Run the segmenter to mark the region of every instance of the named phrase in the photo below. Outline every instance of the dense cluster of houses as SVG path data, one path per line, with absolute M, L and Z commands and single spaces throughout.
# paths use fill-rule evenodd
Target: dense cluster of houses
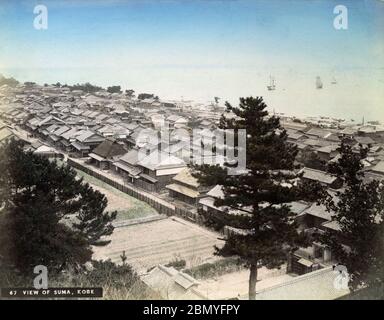
M 199 105 L 184 101 L 163 101 L 157 98 L 138 99 L 124 93 L 109 93 L 104 90 L 90 94 L 79 90 L 70 90 L 68 87 L 30 84 L 20 85 L 13 88 L 6 86 L 0 87 L 0 143 L 15 136 L 15 128 L 20 128 L 40 142 L 31 143 L 29 148 L 39 154 L 51 155 L 55 153 L 63 153 L 69 156 L 83 159 L 89 164 L 122 177 L 128 183 L 151 192 L 166 194 L 173 201 L 183 205 L 197 213 L 208 212 L 219 215 L 224 211 L 236 211 L 229 208 L 214 206 L 215 199 L 224 196 L 220 186 L 202 187 L 191 174 L 188 163 L 225 163 L 225 158 L 215 157 L 214 152 L 202 147 L 205 138 L 209 138 L 218 122 L 220 115 L 215 105 Z M 316 122 L 311 119 L 305 121 L 283 116 L 282 123 L 288 134 L 288 140 L 298 146 L 299 152 L 298 160 L 303 166 L 303 179 L 318 181 L 333 194 L 344 186 L 338 179 L 325 171 L 325 165 L 338 159 L 339 155 L 337 149 L 341 138 L 347 138 L 354 149 L 358 151 L 359 145 L 370 146 L 369 154 L 364 163 L 367 181 L 373 179 L 384 180 L 384 127 L 375 122 L 364 124 L 354 124 L 322 119 Z M 324 207 L 313 203 L 298 202 L 290 204 L 291 210 L 296 214 L 300 227 L 307 232 L 330 230 L 339 231 L 337 223 L 332 220 L 332 212 L 328 212 Z M 321 268 L 332 263 L 332 252 L 315 241 L 311 247 L 298 250 L 292 257 L 288 267 L 289 271 L 301 274 Z M 192 129 L 199 129 L 197 135 L 191 135 Z M 163 135 L 163 128 L 167 128 L 167 137 Z M 234 232 L 226 228 L 223 232 Z
M 30 136 L 38 139 L 46 145 L 47 152 L 54 150 L 65 153 L 72 157 L 88 158 L 90 163 L 104 170 L 111 170 L 123 176 L 128 182 L 150 191 L 160 191 L 171 182 L 172 178 L 185 168 L 190 160 L 190 146 L 195 147 L 195 158 L 207 157 L 204 161 L 212 160 L 212 154 L 199 154 L 204 132 L 214 127 L 218 119 L 218 115 L 210 110 L 215 106 L 193 106 L 184 101 L 161 101 L 157 99 L 148 99 L 140 100 L 122 93 L 109 94 L 105 91 L 89 94 L 76 90 L 71 91 L 68 87 L 45 86 L 30 84 L 10 88 L 6 86 L 0 87 L 1 111 L 2 121 L 7 124 L 9 132 L 15 125 L 27 131 Z M 194 128 L 199 128 L 202 134 L 190 142 L 191 122 Z M 167 137 L 158 135 L 167 124 Z

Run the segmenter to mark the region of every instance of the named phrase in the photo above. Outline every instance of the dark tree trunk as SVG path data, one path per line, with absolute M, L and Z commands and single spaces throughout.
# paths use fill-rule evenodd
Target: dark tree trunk
M 249 287 L 249 300 L 256 300 L 256 291 L 257 273 L 258 273 L 257 266 L 256 264 L 252 264 L 250 267 Z

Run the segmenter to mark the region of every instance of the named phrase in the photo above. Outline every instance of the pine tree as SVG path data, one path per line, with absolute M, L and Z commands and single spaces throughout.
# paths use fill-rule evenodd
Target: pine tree
M 107 200 L 105 196 L 98 191 L 94 189 L 87 184 L 81 184 L 80 191 L 82 199 L 82 204 L 76 216 L 76 221 L 73 225 L 73 227 L 85 235 L 88 243 L 95 246 L 102 246 L 108 244 L 109 240 L 102 239 L 102 237 L 112 234 L 114 229 L 110 222 L 116 218 L 117 212 L 114 212 L 110 214 L 105 214 L 105 210 L 107 206 Z
M 322 242 L 330 247 L 332 253 L 339 263 L 346 266 L 350 277 L 349 286 L 352 291 L 365 286 L 377 288 L 384 292 L 384 184 L 376 180 L 364 182 L 364 167 L 362 161 L 367 155 L 368 149 L 361 146 L 359 152 L 354 152 L 352 148 L 346 141 L 342 141 L 339 150 L 341 157 L 337 162 L 329 165 L 329 171 L 344 181 L 344 188 L 337 193 L 337 201 L 333 201 L 330 197 L 325 203 L 328 209 L 334 213 L 333 218 L 341 229 L 337 232 L 328 232 L 321 238 Z
M 0 180 L 0 209 L 0 255 L 10 264 L 14 265 L 22 272 L 31 273 L 34 266 L 41 264 L 46 266 L 51 272 L 59 271 L 68 265 L 78 265 L 90 260 L 92 254 L 91 245 L 107 243 L 99 240 L 102 236 L 111 234 L 113 230 L 111 223 L 117 214 L 104 212 L 107 202 L 105 196 L 94 190 L 81 179 L 76 179 L 76 172 L 68 166 L 59 166 L 55 163 L 29 152 L 24 152 L 22 143 L 15 141 L 0 147 L 0 170 L 2 174 Z
M 225 198 L 215 200 L 215 206 L 223 206 L 238 210 L 243 213 L 234 215 L 229 212 L 221 214 L 219 219 L 228 226 L 242 230 L 227 237 L 225 244 L 222 248 L 215 248 L 218 255 L 225 256 L 236 255 L 250 268 L 249 289 L 249 299 L 255 299 L 258 268 L 262 266 L 269 268 L 279 268 L 287 259 L 287 255 L 297 247 L 306 245 L 306 239 L 303 234 L 298 233 L 294 215 L 290 209 L 289 202 L 301 200 L 316 200 L 322 190 L 320 186 L 316 184 L 306 185 L 301 182 L 300 177 L 296 172 L 294 162 L 298 151 L 296 146 L 287 142 L 287 132 L 281 127 L 279 117 L 269 116 L 262 98 L 240 98 L 239 107 L 233 107 L 226 102 L 227 112 L 232 112 L 237 118 L 222 115 L 220 122 L 220 129 L 246 129 L 246 160 L 247 174 L 233 175 L 228 175 L 229 163 L 223 167 L 208 165 L 194 165 L 194 175 L 204 185 L 220 184 Z
M 306 167 L 318 170 L 325 171 L 326 171 L 326 162 L 320 159 L 320 158 L 317 153 L 313 151 L 308 151 L 310 152 L 304 152 L 299 159 L 302 164 Z

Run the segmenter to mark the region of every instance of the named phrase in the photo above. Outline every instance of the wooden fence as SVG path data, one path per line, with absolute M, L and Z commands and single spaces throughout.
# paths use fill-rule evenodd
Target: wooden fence
M 128 185 L 124 185 L 97 172 L 88 167 L 69 158 L 68 157 L 67 163 L 71 166 L 88 174 L 131 196 L 148 204 L 155 209 L 161 214 L 172 215 L 176 215 L 188 220 L 198 223 L 201 223 L 198 218 L 198 214 L 185 209 L 166 202 L 167 201 L 161 201 L 161 199 L 156 199 L 156 196 L 152 196 L 147 194 Z

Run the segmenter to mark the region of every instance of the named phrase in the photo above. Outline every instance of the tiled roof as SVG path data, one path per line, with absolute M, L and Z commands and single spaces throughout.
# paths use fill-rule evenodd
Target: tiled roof
M 116 156 L 124 154 L 126 151 L 123 146 L 115 141 L 114 141 L 107 139 L 98 145 L 93 151 L 93 153 L 101 157 L 108 159 L 108 158 L 112 158 Z
M 381 161 L 377 163 L 371 170 L 374 172 L 381 173 L 379 174 L 384 174 L 384 161 Z
M 198 182 L 196 178 L 194 178 L 191 174 L 191 170 L 188 168 L 186 168 L 181 171 L 174 177 L 173 176 L 173 181 L 180 182 L 191 186 L 195 188 L 199 187 L 200 184 Z
M 120 161 L 122 161 L 131 165 L 136 165 L 138 161 L 139 157 L 138 156 L 138 151 L 136 149 L 132 149 L 129 151 L 124 155 L 120 158 Z
M 174 168 L 181 167 L 185 166 L 185 162 L 181 159 L 177 157 L 167 154 L 163 152 L 154 151 L 149 155 L 140 160 L 138 163 L 140 165 L 151 170 L 154 170 L 164 168 Z
M 310 168 L 303 168 L 302 170 L 304 178 L 317 181 L 328 184 L 331 184 L 338 178 L 334 176 L 323 171 L 317 170 Z

